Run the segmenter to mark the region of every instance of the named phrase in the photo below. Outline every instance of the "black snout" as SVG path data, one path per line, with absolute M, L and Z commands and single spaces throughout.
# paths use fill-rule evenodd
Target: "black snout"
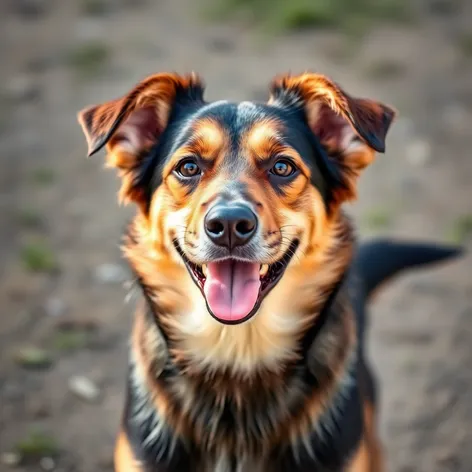
M 251 209 L 243 205 L 237 205 L 217 204 L 206 214 L 204 223 L 206 233 L 211 240 L 217 245 L 225 247 L 229 249 L 246 244 L 252 238 L 256 231 L 257 227 L 257 218 Z

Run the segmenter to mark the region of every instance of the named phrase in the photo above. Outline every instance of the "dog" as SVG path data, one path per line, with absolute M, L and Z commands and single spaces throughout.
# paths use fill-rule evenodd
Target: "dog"
M 341 208 L 344 202 L 355 199 L 358 176 L 385 148 L 386 136 L 397 112 L 377 101 L 352 97 L 332 80 L 320 74 L 282 75 L 272 80 L 268 103 L 216 101 L 205 102 L 203 81 L 194 73 L 183 76 L 163 73 L 147 77 L 123 97 L 82 110 L 77 116 L 87 140 L 89 157 L 106 146 L 108 167 L 116 168 L 121 178 L 119 201 L 136 205 L 137 211 L 124 236 L 123 252 L 135 276 L 140 295 L 132 332 L 125 407 L 115 449 L 116 471 L 195 472 L 379 472 L 385 469 L 382 449 L 376 429 L 377 389 L 365 354 L 366 304 L 378 286 L 404 269 L 458 256 L 460 248 L 384 240 L 357 245 L 353 226 Z

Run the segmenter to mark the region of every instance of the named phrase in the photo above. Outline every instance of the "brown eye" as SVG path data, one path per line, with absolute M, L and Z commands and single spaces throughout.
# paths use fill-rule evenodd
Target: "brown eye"
M 187 178 L 191 177 L 195 177 L 201 173 L 201 170 L 196 163 L 192 160 L 187 160 L 182 162 L 177 166 L 176 171 L 179 175 L 179 176 Z
M 270 171 L 273 174 L 280 177 L 286 177 L 290 176 L 294 173 L 296 169 L 294 165 L 287 160 L 281 159 L 276 162 Z

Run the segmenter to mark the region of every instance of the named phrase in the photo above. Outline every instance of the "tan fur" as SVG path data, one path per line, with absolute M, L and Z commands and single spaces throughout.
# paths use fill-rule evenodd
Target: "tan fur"
M 120 430 L 117 439 L 115 448 L 114 459 L 115 472 L 144 472 L 145 469 L 143 467 L 135 458 L 130 446 L 129 442 L 124 432 Z
M 375 408 L 367 399 L 364 403 L 365 438 L 369 451 L 370 467 L 369 472 L 384 472 L 385 469 L 384 464 L 384 459 L 383 448 L 377 430 L 377 420 Z
M 370 465 L 370 451 L 366 442 L 365 438 L 362 438 L 360 445 L 354 456 L 350 462 L 346 467 L 345 472 L 382 472 L 376 469 L 372 469 Z

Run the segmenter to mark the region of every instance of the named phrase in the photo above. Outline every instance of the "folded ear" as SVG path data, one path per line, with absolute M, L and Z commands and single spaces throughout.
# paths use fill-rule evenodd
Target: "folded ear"
M 323 75 L 307 73 L 297 76 L 283 76 L 275 78 L 271 85 L 271 96 L 269 103 L 276 106 L 303 108 L 308 125 L 330 156 L 340 168 L 344 190 L 337 193 L 343 200 L 355 198 L 356 194 L 355 185 L 361 170 L 371 163 L 375 156 L 375 151 L 385 153 L 385 139 L 396 112 L 388 106 L 376 101 L 351 97 L 332 81 Z
M 173 107 L 177 101 L 203 101 L 203 85 L 199 78 L 194 74 L 182 77 L 175 74 L 157 74 L 147 78 L 138 84 L 127 94 L 121 98 L 101 104 L 88 107 L 78 113 L 78 120 L 84 132 L 88 145 L 88 156 L 93 155 L 106 145 L 108 153 L 106 162 L 109 166 L 118 168 L 122 181 L 120 196 L 124 201 L 133 200 L 138 202 L 143 195 L 143 190 L 140 186 L 139 177 L 139 171 L 147 152 L 155 144 L 166 127 Z

